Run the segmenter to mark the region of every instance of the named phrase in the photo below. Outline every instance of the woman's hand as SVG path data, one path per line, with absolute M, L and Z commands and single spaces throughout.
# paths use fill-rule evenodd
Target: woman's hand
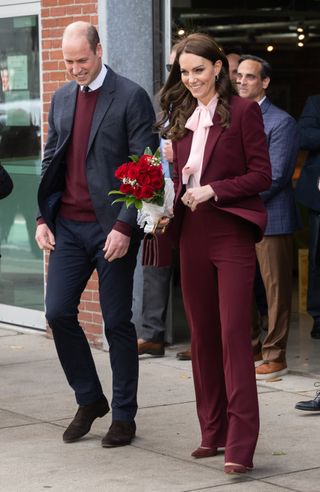
M 199 187 L 189 188 L 181 198 L 183 203 L 187 206 L 194 212 L 199 204 L 207 201 L 213 197 L 215 201 L 219 200 L 216 194 L 210 185 L 205 185 Z
M 164 233 L 171 220 L 172 216 L 171 218 L 169 217 L 163 216 L 158 222 L 156 226 L 156 231 L 161 232 L 159 233 Z

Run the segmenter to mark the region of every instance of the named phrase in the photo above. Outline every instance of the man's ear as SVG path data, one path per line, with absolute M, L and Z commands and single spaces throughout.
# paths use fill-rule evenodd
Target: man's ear
M 270 78 L 268 77 L 266 77 L 266 78 L 262 80 L 262 85 L 264 90 L 265 88 L 265 91 L 268 87 L 270 82 Z
M 102 46 L 99 42 L 96 47 L 96 55 L 100 57 L 101 59 L 102 57 Z

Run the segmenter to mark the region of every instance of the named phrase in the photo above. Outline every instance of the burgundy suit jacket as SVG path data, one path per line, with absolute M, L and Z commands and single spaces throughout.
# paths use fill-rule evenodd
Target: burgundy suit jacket
M 210 129 L 205 149 L 200 184 L 205 185 L 210 184 L 218 197 L 218 201 L 211 199 L 210 204 L 225 211 L 239 216 L 255 225 L 257 242 L 262 239 L 267 220 L 267 213 L 259 194 L 271 187 L 271 167 L 261 111 L 259 106 L 256 102 L 233 95 L 230 102 L 231 122 L 230 128 L 223 128 L 220 124 L 220 116 L 215 112 L 213 119 L 213 125 Z M 182 170 L 187 161 L 191 147 L 193 132 L 189 131 L 181 140 L 173 142 L 174 160 L 175 204 L 175 237 L 185 210 L 181 198 L 185 190 L 182 184 Z

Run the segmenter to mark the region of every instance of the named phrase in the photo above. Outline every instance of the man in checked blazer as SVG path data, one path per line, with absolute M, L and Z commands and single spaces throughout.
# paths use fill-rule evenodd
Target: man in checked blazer
M 53 95 L 49 116 L 49 130 L 44 155 L 38 198 L 40 212 L 36 234 L 39 248 L 50 251 L 46 297 L 46 316 L 52 331 L 60 361 L 79 407 L 75 417 L 62 436 L 65 443 L 76 441 L 89 432 L 94 419 L 105 415 L 110 409 L 103 392 L 88 343 L 78 320 L 80 297 L 94 269 L 98 272 L 100 302 L 109 349 L 113 380 L 112 423 L 102 442 L 102 447 L 113 447 L 129 444 L 135 435 L 136 427 L 138 365 L 137 342 L 135 328 L 131 321 L 132 287 L 140 236 L 136 223 L 136 210 L 123 204 L 112 205 L 113 198 L 107 192 L 120 186 L 114 175 L 115 170 L 133 154 L 142 154 L 147 145 L 154 151 L 158 144 L 158 136 L 152 133 L 154 114 L 151 102 L 145 91 L 135 83 L 117 74 L 109 67 L 102 64 L 102 47 L 95 27 L 85 22 L 76 22 L 67 26 L 63 35 L 62 50 L 67 73 L 72 80 Z
M 270 82 L 271 68 L 268 62 L 258 57 L 251 55 L 242 55 L 239 61 L 237 81 L 240 96 L 255 100 L 260 104 L 269 151 L 272 170 L 272 184 L 269 190 L 262 193 L 261 196 L 267 209 L 268 221 L 263 240 L 255 246 L 263 282 L 265 286 L 268 306 L 268 333 L 262 344 L 260 337 L 260 330 L 257 323 L 254 323 L 253 336 L 252 341 L 255 358 L 257 362 L 256 375 L 257 380 L 265 380 L 286 374 L 287 370 L 286 355 L 286 349 L 291 313 L 293 252 L 292 236 L 298 225 L 298 217 L 291 180 L 295 167 L 298 149 L 298 140 L 297 125 L 295 121 L 289 114 L 272 104 L 266 96 L 266 90 Z

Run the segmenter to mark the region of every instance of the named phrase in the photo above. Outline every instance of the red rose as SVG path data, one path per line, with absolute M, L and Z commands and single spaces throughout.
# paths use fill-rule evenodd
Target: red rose
M 151 177 L 151 186 L 156 190 L 162 189 L 164 184 L 163 178 L 162 176 L 160 177 Z
M 153 178 L 153 177 L 162 178 L 163 174 L 162 172 L 162 168 L 161 167 L 157 167 L 153 166 L 150 170 L 149 168 L 148 174 Z
M 138 161 L 138 165 L 143 167 L 147 165 L 149 165 L 149 161 L 151 160 L 152 156 L 144 154 L 144 155 L 141 156 Z
M 147 185 L 137 188 L 137 192 L 136 194 L 137 198 L 142 199 L 147 199 L 152 198 L 152 197 L 154 193 L 153 188 L 150 186 Z
M 120 187 L 120 191 L 125 194 L 129 194 L 129 195 L 134 193 L 134 188 L 129 184 L 121 184 Z
M 126 174 L 128 165 L 125 163 L 124 163 L 116 169 L 115 173 L 115 177 L 121 180 L 125 177 L 126 177 Z
M 145 173 L 139 175 L 137 180 L 139 185 L 141 186 L 145 185 L 149 185 L 151 182 L 151 178 L 149 174 Z
M 137 165 L 135 163 L 133 166 L 128 166 L 127 175 L 127 176 L 130 180 L 134 180 L 138 179 L 139 175 L 139 170 Z

